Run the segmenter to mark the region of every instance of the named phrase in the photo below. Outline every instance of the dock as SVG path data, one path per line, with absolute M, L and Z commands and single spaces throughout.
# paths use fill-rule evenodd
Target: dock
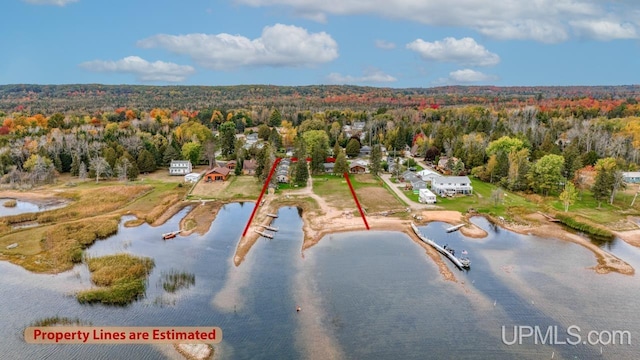
M 459 259 L 456 257 L 449 251 L 438 244 L 432 240 L 426 237 L 422 234 L 414 223 L 411 223 L 411 226 L 416 235 L 424 242 L 436 249 L 439 252 L 444 255 L 460 269 L 468 269 L 470 266 L 470 261 L 467 259 Z
M 267 213 L 266 215 L 269 217 L 274 218 L 278 218 L 278 215 L 276 214 Z
M 278 231 L 278 228 L 277 227 L 273 227 L 268 225 L 266 225 L 260 224 L 262 225 L 257 225 L 267 230 L 273 231 L 276 232 Z
M 450 233 L 458 230 L 464 226 L 466 225 L 464 224 L 460 224 L 451 227 L 447 229 L 446 230 L 447 233 Z
M 264 231 L 256 230 L 255 231 L 255 232 L 263 237 L 270 239 L 273 239 L 273 235 L 265 232 Z

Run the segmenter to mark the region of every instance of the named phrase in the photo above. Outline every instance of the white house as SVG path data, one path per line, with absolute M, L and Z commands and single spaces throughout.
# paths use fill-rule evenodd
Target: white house
M 436 203 L 436 195 L 431 192 L 430 190 L 425 188 L 426 189 L 420 189 L 419 192 L 419 202 L 421 203 L 432 204 Z
M 190 173 L 186 175 L 185 175 L 184 179 L 186 183 L 187 182 L 194 183 L 198 181 L 201 176 L 199 173 Z
M 623 172 L 622 175 L 625 182 L 630 183 L 640 183 L 640 172 Z
M 442 175 L 434 171 L 428 169 L 424 169 L 416 173 L 423 181 L 430 182 L 434 179 L 433 178 L 441 176 Z
M 169 169 L 169 175 L 184 175 L 188 174 L 192 172 L 192 165 L 190 161 L 188 160 L 171 160 L 170 166 Z
M 470 179 L 466 176 L 441 176 L 433 178 L 431 186 L 431 190 L 437 194 L 444 197 L 445 196 L 457 194 L 472 194 L 473 190 Z

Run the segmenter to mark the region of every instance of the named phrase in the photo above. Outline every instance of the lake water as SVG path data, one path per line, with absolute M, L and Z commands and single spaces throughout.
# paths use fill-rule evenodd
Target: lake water
M 578 245 L 562 241 L 519 235 L 492 227 L 484 218 L 472 220 L 490 233 L 486 239 L 467 239 L 460 232 L 446 233 L 444 223 L 431 223 L 420 230 L 440 243 L 468 252 L 473 266 L 464 272 L 447 263 L 460 282 L 444 281 L 435 264 L 407 235 L 395 232 L 355 232 L 329 235 L 314 247 L 301 254 L 302 224 L 297 208 L 282 208 L 273 224 L 281 229 L 272 240 L 260 238 L 239 268 L 231 263 L 239 238 L 254 204 L 231 204 L 223 207 L 208 233 L 163 241 L 160 234 L 176 229 L 187 208 L 160 227 L 121 228 L 115 236 L 98 242 L 86 252 L 91 256 L 125 252 L 152 257 L 157 265 L 151 273 L 146 298 L 126 307 L 78 304 L 72 293 L 90 287 L 89 274 L 84 264 L 59 275 L 31 274 L 14 265 L 0 262 L 3 325 L 0 329 L 0 348 L 8 359 L 126 358 L 137 359 L 179 358 L 170 347 L 145 345 L 30 345 L 22 341 L 22 330 L 34 321 L 51 316 L 78 318 L 95 326 L 221 326 L 224 341 L 216 347 L 216 359 L 277 359 L 328 358 L 327 354 L 352 359 L 550 359 L 635 359 L 639 353 L 640 315 L 634 307 L 640 290 L 635 277 L 616 274 L 599 275 L 588 269 L 596 264 L 594 254 Z M 503 345 L 502 326 L 508 328 L 506 341 L 511 339 L 513 326 L 558 326 L 559 339 L 566 338 L 566 329 L 578 325 L 584 338 L 588 331 L 630 330 L 632 345 L 537 345 L 527 338 L 522 345 Z M 195 285 L 170 295 L 159 286 L 163 272 L 182 271 L 195 274 Z M 620 240 L 609 244 L 610 251 L 636 267 L 640 266 L 640 252 Z
M 61 207 L 65 204 L 58 204 L 54 206 L 50 205 L 41 205 L 34 203 L 26 201 L 20 200 L 16 200 L 16 207 L 7 207 L 3 205 L 6 201 L 15 199 L 3 198 L 0 197 L 0 217 L 14 215 L 23 214 L 21 213 L 39 212 Z

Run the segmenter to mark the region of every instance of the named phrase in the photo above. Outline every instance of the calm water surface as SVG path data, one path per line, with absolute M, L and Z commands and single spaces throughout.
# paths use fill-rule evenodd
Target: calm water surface
M 562 241 L 519 235 L 493 227 L 481 217 L 472 220 L 490 234 L 484 239 L 467 239 L 458 232 L 447 234 L 443 223 L 433 223 L 420 229 L 428 236 L 459 251 L 467 250 L 473 267 L 464 273 L 447 262 L 460 282 L 444 281 L 435 264 L 406 234 L 392 232 L 356 232 L 330 235 L 302 254 L 302 223 L 296 208 L 282 208 L 273 225 L 281 228 L 272 240 L 260 239 L 239 268 L 232 263 L 235 248 L 254 204 L 231 204 L 223 207 L 208 233 L 163 241 L 160 234 L 176 229 L 187 208 L 160 227 L 121 228 L 116 236 L 98 242 L 86 252 L 91 256 L 125 252 L 154 258 L 156 266 L 151 274 L 146 298 L 127 307 L 79 305 L 72 293 L 90 287 L 89 274 L 83 264 L 61 275 L 35 275 L 9 263 L 0 263 L 0 293 L 2 297 L 0 339 L 3 356 L 14 359 L 59 359 L 82 358 L 107 359 L 157 359 L 177 357 L 169 347 L 142 345 L 28 345 L 22 339 L 22 330 L 32 322 L 50 316 L 74 317 L 97 326 L 220 326 L 225 340 L 215 350 L 221 359 L 282 359 L 321 358 L 328 345 L 349 359 L 552 359 L 636 359 L 639 352 L 640 316 L 635 306 L 640 290 L 635 277 L 615 274 L 597 275 L 589 268 L 597 264 L 593 253 L 578 245 Z M 536 345 L 530 338 L 520 345 L 503 345 L 501 327 L 511 330 L 517 326 L 558 326 L 560 340 L 569 326 L 579 326 L 584 337 L 588 331 L 630 330 L 633 345 L 602 346 Z M 161 275 L 170 271 L 183 271 L 195 274 L 195 286 L 170 294 L 161 289 Z M 611 251 L 636 267 L 640 266 L 640 252 L 620 240 L 609 244 Z M 312 351 L 308 341 L 315 338 L 324 343 Z M 298 304 L 304 309 L 301 315 L 294 311 Z M 311 317 L 311 322 L 303 322 L 303 316 Z

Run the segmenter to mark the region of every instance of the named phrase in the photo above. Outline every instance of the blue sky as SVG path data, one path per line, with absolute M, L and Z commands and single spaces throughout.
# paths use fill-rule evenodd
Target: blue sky
M 210 85 L 266 84 L 282 85 L 349 84 L 388 87 L 427 87 L 452 84 L 514 86 L 559 85 L 619 85 L 640 83 L 640 2 L 634 0 L 215 0 L 2 0 L 0 30 L 0 84 L 31 83 L 44 84 L 91 83 L 116 84 L 161 84 Z

